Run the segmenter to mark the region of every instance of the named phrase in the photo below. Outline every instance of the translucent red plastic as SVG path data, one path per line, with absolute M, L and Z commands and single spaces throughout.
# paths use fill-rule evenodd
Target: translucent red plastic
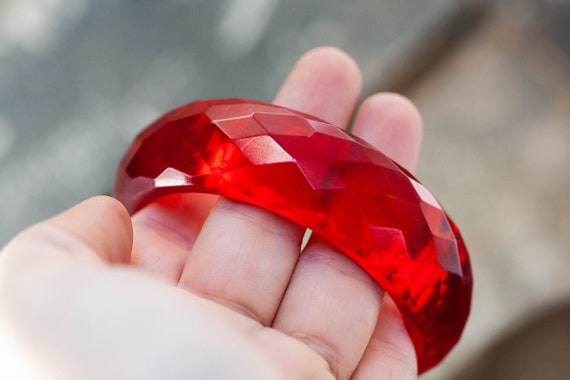
M 223 99 L 193 102 L 167 113 L 141 133 L 129 148 L 120 165 L 115 186 L 115 196 L 133 213 L 157 198 L 171 193 L 190 192 L 204 192 L 217 194 L 265 208 L 305 226 L 334 244 L 363 268 L 388 293 L 398 306 L 416 350 L 420 373 L 436 365 L 458 341 L 470 310 L 472 287 L 472 277 L 467 251 L 457 228 L 431 193 L 408 172 L 366 142 L 318 118 L 274 105 L 243 99 Z

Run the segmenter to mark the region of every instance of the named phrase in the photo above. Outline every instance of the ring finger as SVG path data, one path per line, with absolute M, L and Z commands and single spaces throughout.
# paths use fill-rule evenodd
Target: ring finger
M 371 278 L 356 264 L 325 241 L 317 237 L 309 242 L 298 263 L 274 322 L 274 327 L 305 342 L 328 361 L 331 372 L 339 379 L 348 379 L 359 365 L 363 367 L 359 372 L 359 378 L 375 378 L 380 371 L 388 368 L 395 373 L 409 372 L 410 367 L 413 372 L 415 354 L 407 336 L 405 328 L 386 330 L 379 325 L 388 321 L 394 326 L 401 324 L 396 311 L 378 322 L 379 327 L 375 330 L 382 303 L 383 292 Z M 368 99 L 361 108 L 355 121 L 354 132 L 364 138 L 400 163 L 410 168 L 415 164 L 418 155 L 421 136 L 421 122 L 414 107 L 402 97 L 391 94 L 378 94 Z M 405 356 L 400 363 L 391 360 L 394 356 L 388 357 L 389 352 L 381 344 L 389 342 L 393 352 L 402 352 Z M 406 368 L 400 372 L 396 366 L 404 364 Z M 368 347 L 371 342 L 375 347 Z

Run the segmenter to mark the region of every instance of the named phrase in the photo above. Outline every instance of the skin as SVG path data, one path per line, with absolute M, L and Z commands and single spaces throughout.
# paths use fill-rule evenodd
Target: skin
M 275 379 L 415 379 L 417 371 L 414 349 L 394 304 L 364 271 L 325 241 L 313 236 L 300 256 L 303 228 L 266 210 L 209 195 L 179 194 L 165 197 L 130 217 L 119 202 L 106 196 L 89 199 L 51 219 L 28 228 L 13 239 L 0 254 L 0 334 L 7 338 L 0 345 L 0 358 L 11 358 L 1 365 L 0 374 L 22 379 L 39 373 L 43 379 L 186 379 L 190 378 Z M 317 48 L 301 56 L 273 102 L 312 114 L 346 128 L 361 91 L 361 73 L 351 58 L 335 48 Z M 353 131 L 412 171 L 418 159 L 423 124 L 415 107 L 400 95 L 381 93 L 366 99 L 356 114 Z

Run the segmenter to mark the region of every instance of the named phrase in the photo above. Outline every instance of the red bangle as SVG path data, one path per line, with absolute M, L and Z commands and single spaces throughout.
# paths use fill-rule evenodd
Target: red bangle
M 318 118 L 278 106 L 244 99 L 222 99 L 193 102 L 167 113 L 141 133 L 132 144 L 120 164 L 115 186 L 115 195 L 132 214 L 157 198 L 171 193 L 188 192 L 207 192 L 249 203 L 273 211 L 310 229 L 335 245 L 363 268 L 391 297 L 399 308 L 410 336 L 415 346 L 420 374 L 440 362 L 460 337 L 470 310 L 472 287 L 472 277 L 467 251 L 457 228 L 431 193 L 404 169 L 364 141 Z

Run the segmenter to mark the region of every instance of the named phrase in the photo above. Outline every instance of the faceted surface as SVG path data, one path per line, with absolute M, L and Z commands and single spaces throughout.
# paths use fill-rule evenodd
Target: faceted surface
M 115 185 L 115 196 L 133 213 L 160 196 L 177 192 L 207 192 L 221 195 L 265 208 L 304 225 L 333 243 L 356 262 L 379 283 L 398 305 L 416 350 L 420 373 L 437 364 L 459 339 L 468 316 L 471 302 L 472 278 L 468 255 L 458 230 L 431 193 L 409 173 L 367 143 L 328 123 L 308 115 L 273 105 L 244 99 L 223 99 L 194 102 L 169 112 L 146 129 L 134 141 L 120 164 Z

